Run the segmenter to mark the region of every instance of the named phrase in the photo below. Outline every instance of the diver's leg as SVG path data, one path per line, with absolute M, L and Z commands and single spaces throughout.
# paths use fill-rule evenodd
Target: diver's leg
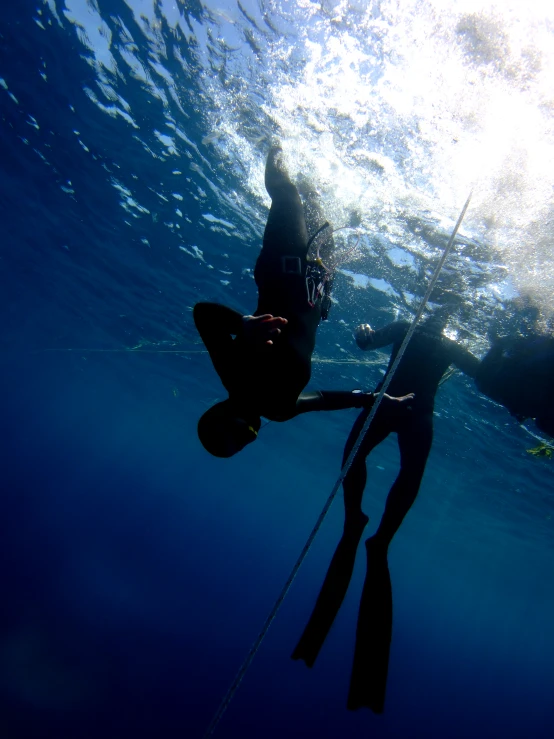
M 309 259 L 316 259 L 318 252 L 321 259 L 326 264 L 334 248 L 334 242 L 332 234 L 333 227 L 325 217 L 317 191 L 308 179 L 301 177 L 298 183 L 298 189 L 300 193 L 304 207 L 305 221 L 309 240 L 312 239 L 309 249 Z
M 267 259 L 284 256 L 292 256 L 304 259 L 306 255 L 308 238 L 303 207 L 298 191 L 290 179 L 283 162 L 281 148 L 276 146 L 271 148 L 267 158 L 265 174 L 265 185 L 272 202 L 264 234 L 262 253 L 259 257 Z
M 351 711 L 365 706 L 380 714 L 384 708 L 392 627 L 392 590 L 387 560 L 388 546 L 416 498 L 432 443 L 432 415 L 417 417 L 411 416 L 403 420 L 398 430 L 401 464 L 401 470 L 389 494 L 381 522 L 375 535 L 366 541 L 367 559 L 367 573 L 361 600 L 357 626 L 355 651 L 347 706 Z
M 333 227 L 325 218 L 317 192 L 310 181 L 304 177 L 300 177 L 298 183 L 298 189 L 302 198 L 308 237 L 307 259 L 311 264 L 319 260 L 319 266 L 323 265 L 324 271 L 317 277 L 313 275 L 317 282 L 323 279 L 323 289 L 319 297 L 319 302 L 322 320 L 327 320 L 332 303 L 331 298 L 334 277 L 333 254 L 335 247 L 333 236 Z
M 367 478 L 365 459 L 372 449 L 386 437 L 388 430 L 385 424 L 374 421 L 368 432 L 343 484 L 345 508 L 345 523 L 342 537 L 336 549 L 312 614 L 292 655 L 292 659 L 303 659 L 309 668 L 313 665 L 344 599 L 352 575 L 357 549 L 368 518 L 361 510 L 361 502 Z M 369 411 L 363 411 L 355 423 L 345 446 L 343 465 L 357 439 Z
M 415 500 L 417 496 L 432 443 L 433 433 L 432 414 L 421 416 L 414 414 L 404 420 L 398 431 L 398 438 L 401 468 L 398 476 L 389 493 L 381 522 L 374 536 L 375 542 L 387 549 L 392 539 Z
M 345 512 L 345 521 L 352 525 L 359 524 L 362 520 L 364 528 L 368 519 L 361 508 L 363 494 L 367 480 L 366 459 L 370 452 L 386 438 L 391 430 L 386 413 L 382 408 L 377 413 L 365 435 L 357 454 L 352 463 L 343 483 Z M 345 445 L 342 463 L 344 465 L 356 443 L 370 412 L 369 408 L 365 409 L 359 415 L 355 422 Z
M 265 184 L 272 201 L 265 229 L 262 248 L 255 265 L 254 276 L 259 293 L 259 298 L 256 315 L 266 314 L 283 315 L 289 320 L 307 305 L 306 270 L 307 234 L 302 203 L 296 187 L 291 181 L 282 161 L 282 151 L 280 147 L 272 147 L 268 155 L 265 174 Z M 317 315 L 312 316 L 313 320 L 309 331 L 310 345 L 315 344 L 315 333 L 319 319 L 319 310 Z

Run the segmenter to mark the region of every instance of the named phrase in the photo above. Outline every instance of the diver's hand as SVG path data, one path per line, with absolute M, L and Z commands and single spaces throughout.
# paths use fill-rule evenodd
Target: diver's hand
M 381 402 L 381 406 L 391 411 L 398 410 L 403 412 L 411 408 L 411 404 L 416 394 L 412 393 L 407 395 L 399 397 L 393 397 L 385 393 Z M 377 398 L 378 393 L 363 393 L 362 407 L 371 408 Z
M 273 338 L 277 336 L 281 333 L 281 328 L 288 323 L 287 319 L 280 317 L 275 317 L 270 314 L 266 314 L 259 316 L 253 316 L 249 315 L 243 316 L 243 334 L 246 339 L 251 342 L 257 344 L 273 345 Z
M 391 396 L 387 394 L 384 394 L 382 402 L 387 405 L 396 406 L 402 406 L 403 408 L 410 407 L 412 402 L 415 397 L 415 393 L 411 393 L 406 395 L 397 397 Z
M 412 409 L 412 402 L 415 396 L 414 392 L 407 395 L 398 397 L 389 396 L 388 394 L 384 394 L 381 404 L 380 409 L 382 408 L 385 413 L 393 417 L 404 417 L 406 413 L 410 413 Z
M 359 348 L 364 349 L 368 347 L 373 341 L 373 336 L 375 332 L 368 324 L 361 324 L 355 329 L 354 334 L 355 340 Z

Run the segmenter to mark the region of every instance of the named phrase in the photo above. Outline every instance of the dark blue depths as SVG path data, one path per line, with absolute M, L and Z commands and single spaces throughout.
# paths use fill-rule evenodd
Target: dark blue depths
M 267 427 L 254 447 L 232 461 L 209 460 L 195 438 L 195 421 L 207 403 L 222 393 L 205 355 L 118 351 L 126 347 L 199 349 L 188 310 L 198 298 L 230 299 L 194 260 L 181 259 L 178 236 L 142 221 L 126 226 L 116 192 L 109 184 L 118 166 L 138 174 L 136 198 L 166 218 L 150 187 L 180 188 L 169 167 L 162 171 L 127 132 L 126 123 L 102 114 L 82 92 L 92 72 L 77 52 L 71 31 L 59 28 L 46 45 L 43 32 L 31 22 L 33 7 L 22 3 L 2 11 L 0 70 L 18 104 L 1 89 L 0 374 L 3 389 L 1 413 L 1 484 L 0 737 L 200 737 L 272 605 L 338 473 L 342 446 L 354 417 L 350 412 Z M 336 503 L 279 616 L 217 733 L 223 737 L 551 737 L 553 724 L 554 642 L 552 466 L 525 453 L 530 441 L 505 412 L 482 401 L 466 381 L 455 377 L 439 393 L 435 443 L 419 498 L 391 550 L 394 624 L 386 715 L 348 714 L 345 705 L 364 562 L 360 556 L 345 604 L 313 671 L 288 658 L 309 614 L 341 530 L 341 500 Z M 365 508 L 375 526 L 399 461 L 391 439 L 371 456 Z M 216 265 L 221 246 L 213 233 L 201 228 L 199 204 L 185 194 L 184 206 L 193 222 L 187 235 Z M 315 365 L 314 386 L 333 387 L 376 381 L 357 369 L 345 380 L 333 365 Z M 251 307 L 254 296 L 251 280 L 233 283 L 235 305 Z M 321 354 L 335 359 L 332 322 L 321 330 Z M 202 120 L 190 103 L 189 139 L 201 141 Z M 233 256 L 236 274 L 253 259 L 254 244 Z M 331 317 L 351 321 L 343 304 Z M 76 129 L 96 160 L 77 143 Z M 48 85 L 37 72 L 47 62 Z M 40 123 L 40 131 L 29 125 L 29 113 Z M 162 114 L 149 108 L 145 118 Z

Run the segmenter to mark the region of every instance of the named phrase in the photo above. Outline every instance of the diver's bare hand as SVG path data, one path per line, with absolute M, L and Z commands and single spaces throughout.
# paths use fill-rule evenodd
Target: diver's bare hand
M 354 334 L 355 340 L 359 348 L 364 349 L 368 347 L 373 341 L 373 336 L 375 332 L 368 324 L 361 324 L 355 329 Z
M 387 394 L 384 394 L 381 405 L 386 412 L 392 414 L 404 414 L 411 411 L 412 407 L 412 402 L 415 396 L 414 392 L 406 395 L 398 397 L 394 397 Z
M 257 344 L 273 345 L 273 338 L 277 336 L 281 333 L 281 328 L 288 323 L 287 319 L 280 317 L 275 317 L 270 314 L 265 314 L 260 316 L 250 316 L 252 315 L 243 316 L 243 334 L 247 340 Z
M 400 397 L 394 397 L 387 394 L 384 394 L 380 405 L 389 410 L 393 410 L 396 409 L 404 411 L 411 408 L 411 404 L 416 394 L 411 393 Z M 372 407 L 379 393 L 363 393 L 363 407 L 370 408 Z
M 385 393 L 383 397 L 383 402 L 392 403 L 396 405 L 409 406 L 415 397 L 415 393 L 411 393 L 406 395 L 397 397 L 391 396 Z

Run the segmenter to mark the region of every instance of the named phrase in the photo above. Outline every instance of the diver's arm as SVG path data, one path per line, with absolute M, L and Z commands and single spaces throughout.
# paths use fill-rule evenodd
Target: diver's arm
M 229 378 L 230 363 L 232 362 L 233 352 L 233 336 L 241 336 L 247 344 L 254 347 L 273 344 L 273 338 L 281 332 L 281 328 L 287 324 L 287 319 L 266 314 L 258 316 L 243 315 L 232 309 L 219 303 L 196 303 L 193 310 L 194 321 L 204 344 L 209 353 L 215 369 L 226 387 L 226 382 Z
M 280 329 L 288 323 L 286 319 L 268 314 L 255 316 L 243 315 L 236 311 L 220 304 L 212 303 L 199 303 L 194 306 L 193 314 L 196 326 L 206 347 L 211 354 L 211 346 L 217 350 L 221 341 L 234 335 L 242 334 L 247 341 L 256 344 L 272 344 L 271 338 L 281 333 Z
M 476 356 L 460 345 L 456 345 L 454 349 L 453 359 L 452 361 L 455 366 L 465 374 L 471 378 L 475 378 L 480 364 L 480 360 Z
M 314 391 L 302 393 L 299 397 L 296 403 L 296 415 L 313 411 L 320 411 L 341 410 L 351 408 L 371 407 L 375 400 L 375 394 L 371 393 L 365 393 L 360 390 L 352 391 Z
M 402 341 L 409 327 L 408 321 L 395 321 L 380 329 L 376 330 L 372 330 L 368 324 L 363 324 L 355 329 L 355 336 L 356 342 L 360 349 L 365 350 L 377 349 L 392 344 Z
M 497 384 L 497 378 L 502 366 L 502 360 L 504 349 L 509 346 L 510 340 L 508 337 L 495 337 L 491 346 L 486 354 L 480 361 L 475 373 L 475 380 L 478 390 L 489 397 L 493 395 L 498 396 L 493 390 Z M 498 402 L 497 397 L 494 398 Z
M 237 335 L 242 330 L 243 316 L 238 312 L 221 304 L 202 302 L 195 305 L 193 311 L 193 317 L 198 331 L 206 348 L 211 355 L 231 345 L 233 335 Z
M 193 311 L 193 315 L 196 326 L 205 345 L 209 350 L 209 346 L 214 340 L 217 342 L 223 334 L 229 336 L 238 334 L 241 330 L 243 317 L 241 313 L 221 304 L 206 302 L 202 302 L 195 305 Z
M 313 411 L 320 411 L 341 410 L 351 408 L 360 408 L 371 409 L 377 397 L 377 393 L 363 392 L 359 390 L 352 391 L 314 391 L 301 394 L 297 401 L 295 415 Z M 402 406 L 404 410 L 408 408 L 415 395 L 411 394 L 397 398 L 384 394 L 382 403 L 390 408 Z
M 198 303 L 194 306 L 193 313 L 195 324 L 214 366 L 224 385 L 229 376 L 230 363 L 232 354 L 233 340 L 232 336 L 237 334 L 242 330 L 243 318 L 239 312 L 220 304 L 207 303 Z

